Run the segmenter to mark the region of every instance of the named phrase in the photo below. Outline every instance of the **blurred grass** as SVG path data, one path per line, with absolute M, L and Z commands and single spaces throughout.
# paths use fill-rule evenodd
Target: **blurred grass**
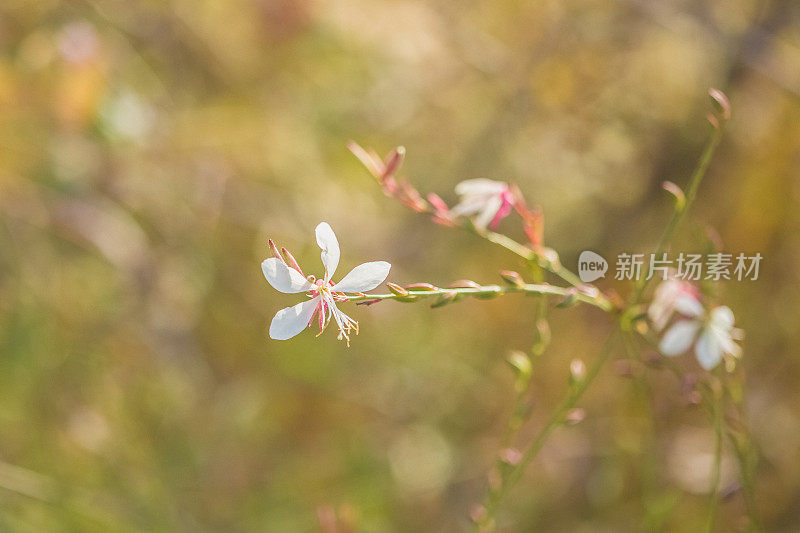
M 306 531 L 318 529 L 315 509 L 327 506 L 358 531 L 463 530 L 470 505 L 479 499 L 513 398 L 512 377 L 502 362 L 506 351 L 530 346 L 532 300 L 514 296 L 488 302 L 467 301 L 439 310 L 389 303 L 353 311 L 363 330 L 349 351 L 329 334 L 282 343 L 267 341 L 265 323 L 291 300 L 267 287 L 258 269 L 271 236 L 313 271 L 319 262 L 311 231 L 321 219 L 332 223 L 343 245 L 342 269 L 373 258 L 393 262 L 392 281 L 445 283 L 462 277 L 493 283 L 502 268 L 521 269 L 517 260 L 470 237 L 431 224 L 385 199 L 344 146 L 351 137 L 382 152 L 399 143 L 409 150 L 404 172 L 421 190 L 448 193 L 461 178 L 486 177 L 515 181 L 546 213 L 546 239 L 571 266 L 581 249 L 594 249 L 607 256 L 650 249 L 671 209 L 659 182 L 685 183 L 704 140 L 707 87 L 723 88 L 732 100 L 734 117 L 699 198 L 686 246 L 697 246 L 711 225 L 727 251 L 764 254 L 760 280 L 719 287 L 746 332 L 745 353 L 752 425 L 761 453 L 757 497 L 769 530 L 792 531 L 800 524 L 799 314 L 800 16 L 795 2 L 596 2 L 313 2 L 306 0 L 115 2 L 108 0 L 5 0 L 0 7 L 0 486 L 0 528 L 13 531 L 109 530 L 126 531 Z M 628 382 L 608 370 L 586 399 L 587 421 L 555 435 L 510 501 L 500 523 L 508 530 L 696 530 L 704 523 L 706 499 L 689 475 L 711 448 L 711 431 L 702 414 L 681 404 L 678 384 L 665 375 L 653 374 L 655 422 Z M 590 357 L 608 325 L 596 310 L 578 308 L 551 313 L 554 341 L 534 377 L 532 432 L 564 389 L 571 358 Z M 736 494 L 722 503 L 720 531 L 741 525 L 742 505 Z M 653 455 L 654 482 L 640 459 Z M 601 288 L 629 289 L 606 280 Z

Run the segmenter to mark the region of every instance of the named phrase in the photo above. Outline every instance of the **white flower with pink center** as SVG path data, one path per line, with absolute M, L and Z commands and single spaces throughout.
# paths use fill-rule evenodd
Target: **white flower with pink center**
M 513 195 L 507 183 L 486 179 L 470 179 L 456 184 L 455 191 L 460 197 L 460 203 L 453 207 L 451 213 L 456 216 L 475 216 L 474 223 L 476 227 L 484 230 L 487 226 L 491 229 L 495 229 L 503 218 L 509 215 L 513 207 Z
M 291 307 L 284 308 L 277 312 L 270 325 L 269 334 L 273 340 L 286 340 L 298 334 L 312 323 L 316 314 L 321 333 L 333 318 L 339 332 L 338 339 L 344 339 L 349 343 L 351 330 L 358 334 L 358 322 L 338 309 L 335 302 L 346 300 L 345 293 L 360 293 L 374 289 L 384 281 L 388 275 L 391 265 L 384 261 L 377 261 L 364 263 L 354 268 L 338 283 L 333 283 L 332 278 L 338 265 L 340 257 L 340 250 L 337 238 L 329 225 L 323 221 L 315 229 L 317 243 L 322 250 L 321 257 L 325 272 L 321 279 L 306 278 L 300 270 L 289 266 L 280 259 L 273 257 L 262 262 L 262 270 L 268 282 L 277 290 L 284 293 L 300 293 L 307 292 L 310 299 Z

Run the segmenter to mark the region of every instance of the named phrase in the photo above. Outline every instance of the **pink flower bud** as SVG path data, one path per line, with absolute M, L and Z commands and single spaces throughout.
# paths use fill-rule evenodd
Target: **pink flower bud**
M 509 284 L 513 286 L 520 287 L 525 284 L 524 280 L 518 272 L 507 270 L 503 270 L 499 272 L 500 277 L 504 280 Z
M 422 291 L 437 291 L 438 288 L 429 283 L 414 283 L 405 286 L 405 288 L 409 290 Z
M 506 448 L 500 452 L 500 460 L 508 464 L 513 466 L 519 464 L 523 456 L 522 452 L 515 448 Z
M 581 422 L 585 417 L 585 410 L 581 408 L 573 408 L 566 413 L 565 420 L 566 425 L 575 425 Z
M 467 288 L 482 289 L 481 285 L 473 281 L 469 280 L 458 280 L 448 285 L 448 288 Z
M 387 282 L 386 285 L 392 293 L 398 296 L 409 296 L 409 291 L 400 286 L 390 282 Z
M 586 368 L 585 364 L 582 360 L 578 359 L 574 359 L 570 364 L 570 375 L 572 382 L 576 383 L 581 381 L 585 378 L 586 374 Z
M 275 243 L 272 239 L 268 239 L 268 245 L 274 257 L 275 257 L 280 260 L 283 264 L 287 264 L 286 263 L 284 259 L 281 255 Z
M 281 250 L 284 255 L 286 259 L 285 263 L 292 268 L 296 270 L 302 275 L 303 273 L 299 265 L 294 257 L 286 248 L 282 248 Z

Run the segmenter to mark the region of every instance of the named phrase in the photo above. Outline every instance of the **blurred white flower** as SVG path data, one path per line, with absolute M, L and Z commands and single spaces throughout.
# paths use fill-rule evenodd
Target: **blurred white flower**
M 673 278 L 668 278 L 657 286 L 653 300 L 648 309 L 648 316 L 652 322 L 656 331 L 662 331 L 675 312 L 694 317 L 702 313 L 703 309 L 699 299 L 699 291 L 695 286 L 688 282 Z
M 743 339 L 743 331 L 733 327 L 735 318 L 731 310 L 727 306 L 715 307 L 707 317 L 701 308 L 688 319 L 679 320 L 666 331 L 659 345 L 660 351 L 666 356 L 676 356 L 686 352 L 695 342 L 695 354 L 699 363 L 704 369 L 709 370 L 717 366 L 725 354 L 737 358 L 741 355 L 741 348 L 734 341 Z
M 321 257 L 324 268 L 324 276 L 320 279 L 306 278 L 298 269 L 287 266 L 280 258 L 269 258 L 262 262 L 262 270 L 268 282 L 277 290 L 284 293 L 297 293 L 308 292 L 311 299 L 291 307 L 284 308 L 277 312 L 270 325 L 269 334 L 272 339 L 285 340 L 295 336 L 309 326 L 317 314 L 321 333 L 333 317 L 339 331 L 338 338 L 349 342 L 351 330 L 358 332 L 358 323 L 337 308 L 335 302 L 345 300 L 344 293 L 358 293 L 374 289 L 384 281 L 388 275 L 391 265 L 384 261 L 379 261 L 364 263 L 354 268 L 338 283 L 334 284 L 331 279 L 339 263 L 340 249 L 336 236 L 330 226 L 323 221 L 315 229 L 317 243 L 322 250 Z
M 460 203 L 453 207 L 451 213 L 456 216 L 468 216 L 477 215 L 474 221 L 475 226 L 481 229 L 488 228 L 495 229 L 502 219 L 509 215 L 513 206 L 513 196 L 507 183 L 486 179 L 470 179 L 456 184 L 455 191 L 460 197 Z

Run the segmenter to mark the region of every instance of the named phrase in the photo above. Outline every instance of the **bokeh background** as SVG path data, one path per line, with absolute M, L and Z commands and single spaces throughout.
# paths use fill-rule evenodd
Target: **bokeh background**
M 366 260 L 390 260 L 393 281 L 446 283 L 465 278 L 495 284 L 499 269 L 523 269 L 517 259 L 473 236 L 438 226 L 384 197 L 345 145 L 352 138 L 383 153 L 401 143 L 409 152 L 402 172 L 424 192 L 437 191 L 450 203 L 455 182 L 482 176 L 516 182 L 546 212 L 546 240 L 571 268 L 584 248 L 609 257 L 652 249 L 672 208 L 661 181 L 685 184 L 709 133 L 707 88 L 724 89 L 732 101 L 733 117 L 682 239 L 695 249 L 710 241 L 729 251 L 764 255 L 759 281 L 726 283 L 714 288 L 747 332 L 744 360 L 750 421 L 760 454 L 756 497 L 768 531 L 796 531 L 800 525 L 800 295 L 798 285 L 800 258 L 800 4 L 791 0 L 362 1 L 264 0 L 2 0 L 0 14 L 0 529 L 7 531 L 335 531 L 420 531 L 466 530 L 471 506 L 480 499 L 514 398 L 512 374 L 503 360 L 509 350 L 531 347 L 534 300 L 515 295 L 487 302 L 470 300 L 440 309 L 391 302 L 350 309 L 362 328 L 349 350 L 330 332 L 275 343 L 265 335 L 273 313 L 297 300 L 270 289 L 259 272 L 269 236 L 290 249 L 305 268 L 318 274 L 320 261 L 312 230 L 322 219 L 334 226 L 342 246 L 342 271 Z M 503 531 L 697 531 L 705 523 L 712 437 L 706 416 L 683 399 L 679 382 L 663 371 L 649 374 L 656 397 L 650 406 L 610 364 L 583 402 L 585 422 L 557 432 L 505 505 L 497 523 Z M 590 360 L 612 323 L 595 309 L 579 307 L 549 313 L 554 342 L 535 366 L 530 436 L 565 391 L 570 359 Z M 720 532 L 742 527 L 743 503 L 733 488 L 719 515 Z M 733 463 L 723 460 L 723 486 L 735 487 Z M 598 286 L 627 294 L 629 286 L 602 279 Z M 522 239 L 516 222 L 506 221 L 501 229 Z

